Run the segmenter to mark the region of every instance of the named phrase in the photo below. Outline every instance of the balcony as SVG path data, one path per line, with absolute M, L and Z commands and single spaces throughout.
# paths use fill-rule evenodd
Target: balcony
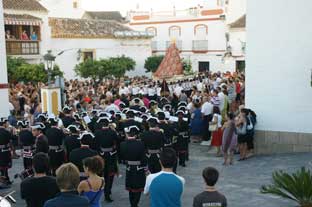
M 207 52 L 208 50 L 208 40 L 193 40 L 192 47 L 193 52 Z
M 182 50 L 182 41 L 181 40 L 177 40 L 176 43 L 177 48 L 180 50 Z M 166 49 L 170 48 L 169 47 L 172 43 L 172 41 L 166 41 Z
M 35 41 L 25 40 L 27 41 L 21 40 L 6 40 L 6 49 L 7 55 L 38 55 L 40 54 L 39 47 L 39 41 Z

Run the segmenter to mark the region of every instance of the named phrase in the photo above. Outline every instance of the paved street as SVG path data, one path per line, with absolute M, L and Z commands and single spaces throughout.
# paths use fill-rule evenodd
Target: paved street
M 260 195 L 259 190 L 260 186 L 264 184 L 270 183 L 272 171 L 279 169 L 286 170 L 290 172 L 303 166 L 312 167 L 309 163 L 311 162 L 311 153 L 278 155 L 268 156 L 261 156 L 255 157 L 244 162 L 236 162 L 235 165 L 226 167 L 222 166 L 222 158 L 215 158 L 212 151 L 207 152 L 207 146 L 192 145 L 190 160 L 188 163 L 187 168 L 179 168 L 177 173 L 186 179 L 186 184 L 183 199 L 183 207 L 191 207 L 193 198 L 197 193 L 201 192 L 204 186 L 201 176 L 202 169 L 207 166 L 213 166 L 220 170 L 221 174 L 217 188 L 226 195 L 229 207 L 257 207 L 261 206 L 272 207 L 292 207 L 296 205 L 291 202 L 282 200 L 273 196 L 265 195 Z M 125 207 L 129 206 L 128 195 L 124 188 L 124 177 L 117 178 L 113 189 L 113 198 L 115 201 L 111 204 L 103 203 L 103 206 L 110 207 Z M 18 192 L 15 195 L 18 201 L 16 207 L 22 207 L 26 205 L 20 199 L 19 188 L 20 180 L 16 180 L 12 188 Z M 22 164 L 21 159 L 14 163 L 14 167 L 11 171 L 12 175 L 21 169 Z M 148 207 L 148 197 L 143 196 L 141 200 L 140 207 Z M 121 172 L 124 176 L 124 168 L 121 166 Z

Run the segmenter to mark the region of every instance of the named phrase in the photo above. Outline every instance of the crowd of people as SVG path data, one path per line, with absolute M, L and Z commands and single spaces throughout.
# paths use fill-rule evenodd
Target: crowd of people
M 252 110 L 244 108 L 244 75 L 239 73 L 220 73 L 212 74 L 208 73 L 187 79 L 169 82 L 163 81 L 154 81 L 145 77 L 126 78 L 99 82 L 92 80 L 81 81 L 71 80 L 64 84 L 65 106 L 58 116 L 47 114 L 42 110 L 39 93 L 42 83 L 36 85 L 29 83 L 11 85 L 10 92 L 11 116 L 0 118 L 0 171 L 3 178 L 10 184 L 8 171 L 12 166 L 12 157 L 17 158 L 16 149 L 21 147 L 24 169 L 18 176 L 22 178 L 21 193 L 28 206 L 72 206 L 99 206 L 103 194 L 106 202 L 113 202 L 112 191 L 115 176 L 119 176 L 119 165 L 126 165 L 125 187 L 129 194 L 129 202 L 132 207 L 138 206 L 142 192 L 151 196 L 151 206 L 181 206 L 181 197 L 185 180 L 177 175 L 178 167 L 185 167 L 189 157 L 189 142 L 198 143 L 216 148 L 216 156 L 224 156 L 224 165 L 234 164 L 233 154 L 239 151 L 241 162 L 253 154 L 253 134 L 257 116 Z M 194 198 L 194 207 L 216 205 L 226 206 L 226 198 L 214 188 L 219 175 L 216 169 L 210 167 L 203 170 L 203 177 L 207 185 L 207 190 Z M 35 193 L 49 184 L 52 188 L 38 199 Z M 37 189 L 29 193 L 29 188 Z M 56 195 L 60 190 L 61 194 Z

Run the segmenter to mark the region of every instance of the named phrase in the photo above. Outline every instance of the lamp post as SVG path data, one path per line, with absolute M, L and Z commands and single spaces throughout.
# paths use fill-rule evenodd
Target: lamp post
M 45 62 L 45 69 L 48 73 L 48 87 L 51 87 L 51 70 L 53 70 L 55 58 L 57 57 L 53 56 L 51 49 L 46 52 L 48 53 L 44 55 L 43 58 Z

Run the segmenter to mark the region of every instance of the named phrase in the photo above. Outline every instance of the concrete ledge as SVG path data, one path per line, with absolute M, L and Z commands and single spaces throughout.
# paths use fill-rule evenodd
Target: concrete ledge
M 255 134 L 255 153 L 258 154 L 273 154 L 284 153 L 305 152 L 312 152 L 312 134 L 308 133 L 281 132 L 275 131 L 267 131 L 257 130 Z

